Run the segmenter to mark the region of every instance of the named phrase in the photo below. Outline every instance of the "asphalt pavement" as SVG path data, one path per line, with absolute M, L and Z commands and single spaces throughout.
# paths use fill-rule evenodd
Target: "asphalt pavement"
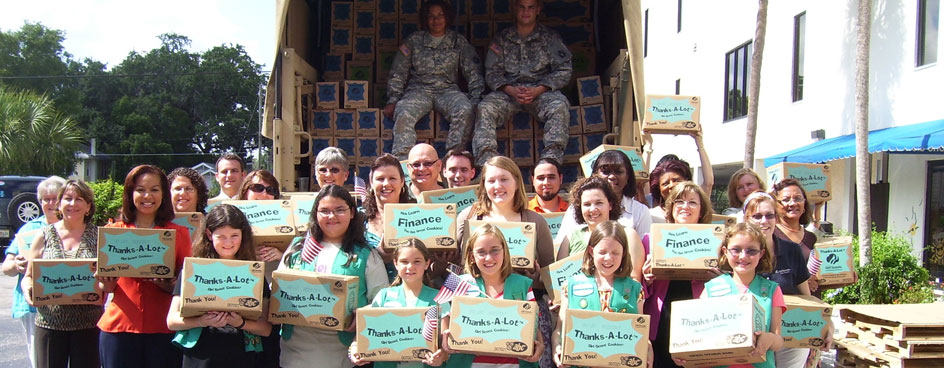
M 11 310 L 11 306 L 13 294 L 13 288 L 16 282 L 17 278 L 0 274 L 0 367 L 4 368 L 9 367 L 21 368 L 30 366 L 25 341 L 25 333 L 19 321 L 12 318 Z

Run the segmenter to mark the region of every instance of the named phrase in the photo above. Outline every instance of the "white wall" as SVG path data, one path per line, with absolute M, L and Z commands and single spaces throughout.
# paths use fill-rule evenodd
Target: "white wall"
M 924 246 L 926 197 L 927 173 L 927 161 L 944 160 L 944 155 L 930 155 L 892 154 L 889 158 L 889 180 L 890 188 L 888 222 L 889 231 L 904 235 L 911 240 L 914 253 L 921 260 L 922 256 L 921 252 Z

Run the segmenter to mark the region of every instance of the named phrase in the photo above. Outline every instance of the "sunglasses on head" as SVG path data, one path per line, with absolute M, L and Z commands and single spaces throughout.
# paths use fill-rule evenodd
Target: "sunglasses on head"
M 274 196 L 276 195 L 276 188 L 272 186 L 268 186 L 261 184 L 257 183 L 249 186 L 249 190 L 254 191 L 252 192 L 260 193 L 264 191 L 268 194 Z

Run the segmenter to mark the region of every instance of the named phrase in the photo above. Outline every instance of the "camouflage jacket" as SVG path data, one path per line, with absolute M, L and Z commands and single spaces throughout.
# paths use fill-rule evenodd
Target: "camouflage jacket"
M 457 88 L 458 71 L 460 67 L 468 83 L 469 97 L 473 104 L 479 101 L 484 90 L 484 83 L 480 67 L 481 61 L 474 49 L 465 38 L 451 30 L 447 30 L 441 43 L 437 47 L 432 46 L 433 38 L 427 31 L 421 31 L 412 33 L 401 46 L 393 61 L 390 72 L 388 84 L 388 104 L 396 103 L 408 89 L 425 89 L 434 90 L 452 87 Z
M 553 90 L 558 90 L 568 84 L 572 74 L 571 53 L 557 33 L 545 26 L 538 24 L 531 34 L 522 39 L 514 26 L 502 30 L 490 44 L 485 61 L 486 81 L 489 87 L 496 91 L 505 85 L 516 84 L 533 86 L 540 85 L 546 86 Z

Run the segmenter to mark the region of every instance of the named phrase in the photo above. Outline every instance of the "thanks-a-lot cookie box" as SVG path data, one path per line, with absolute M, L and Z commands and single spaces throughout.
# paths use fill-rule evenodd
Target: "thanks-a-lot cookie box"
M 49 305 L 101 305 L 104 301 L 102 291 L 98 286 L 98 282 L 94 274 L 96 259 L 34 259 L 31 264 L 32 292 L 32 301 L 34 306 Z
M 403 308 L 376 308 L 366 307 L 357 309 L 356 351 L 365 361 L 422 361 L 428 353 L 436 351 L 439 332 L 438 325 L 439 312 L 437 307 Z M 434 308 L 432 317 L 438 321 L 428 326 L 436 325 L 424 337 L 424 329 L 430 308 Z
M 562 337 L 563 341 L 562 360 L 565 365 L 603 367 L 644 367 L 648 358 L 649 315 L 639 314 L 619 313 L 571 309 L 566 309 L 562 329 Z
M 790 178 L 797 180 L 803 187 L 806 193 L 807 200 L 813 203 L 831 200 L 831 183 L 830 164 L 824 164 L 789 163 L 784 162 L 766 168 L 767 180 L 767 186 L 771 187 L 783 179 Z
M 262 314 L 264 273 L 265 263 L 260 261 L 244 261 L 187 257 L 184 261 L 183 269 L 180 276 L 181 288 L 181 316 L 186 317 L 198 316 L 210 311 L 236 312 L 247 319 L 258 319 Z
M 536 248 L 536 225 L 531 222 L 512 222 L 494 221 L 468 220 L 467 234 L 471 234 L 481 225 L 487 223 L 497 227 L 505 238 L 509 249 L 512 267 L 518 269 L 530 269 L 534 268 L 534 264 Z
M 261 247 L 273 247 L 284 251 L 296 234 L 292 204 L 291 200 L 259 200 L 247 201 L 229 200 L 223 202 L 237 207 L 244 213 L 252 228 L 254 245 L 257 249 Z
M 650 246 L 652 257 L 652 272 L 656 279 L 681 280 L 707 280 L 714 276 L 709 270 L 718 266 L 719 249 L 724 236 L 724 225 L 712 224 L 652 224 L 650 235 Z
M 669 336 L 669 350 L 673 358 L 686 360 L 686 367 L 715 366 L 758 363 L 766 360 L 765 354 L 750 356 L 755 344 L 754 331 L 767 331 L 765 311 L 752 294 L 734 294 L 726 296 L 678 301 L 672 302 L 672 309 Z
M 537 323 L 537 306 L 534 302 L 461 296 L 457 296 L 452 300 L 451 309 L 449 344 L 450 348 L 459 352 L 479 355 L 502 356 L 522 358 L 531 356 L 533 352 Z
M 852 247 L 852 236 L 840 236 L 823 238 L 814 245 L 814 252 L 821 263 L 818 271 L 815 276 L 820 286 L 837 287 L 851 285 L 855 280 L 855 276 L 854 265 L 855 259 Z
M 565 258 L 555 262 L 546 267 L 542 268 L 542 280 L 545 284 L 546 290 L 555 304 L 560 304 L 561 300 L 562 292 L 561 293 L 563 283 L 570 277 L 582 272 L 581 270 L 584 254 L 580 253 Z
M 175 248 L 176 230 L 168 229 L 140 229 L 105 227 L 98 227 L 98 249 L 97 276 L 104 277 L 170 278 L 175 277 Z
M 269 308 L 269 321 L 275 323 L 291 324 L 334 331 L 340 331 L 345 329 L 356 307 L 357 299 L 358 277 L 326 274 L 309 271 L 295 270 L 277 270 L 272 273 L 272 291 Z
M 784 295 L 784 301 L 786 305 L 786 310 L 782 316 L 781 336 L 784 338 L 784 348 L 808 348 L 819 349 L 824 345 L 831 317 L 832 306 L 813 296 L 799 295 Z

